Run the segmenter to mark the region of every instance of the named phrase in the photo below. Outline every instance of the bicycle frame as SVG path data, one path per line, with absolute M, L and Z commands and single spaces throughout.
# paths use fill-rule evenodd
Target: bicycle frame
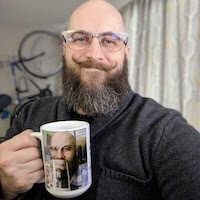
M 20 88 L 19 88 L 16 76 L 15 68 L 17 68 L 30 82 L 39 90 L 40 90 L 39 86 L 29 77 L 26 75 L 20 67 L 19 64 L 21 62 L 12 62 L 11 65 L 12 74 L 14 81 L 16 96 L 19 104 L 23 103 L 22 102 L 22 99 L 20 97 L 20 93 L 24 93 L 25 91 L 20 90 Z
M 20 90 L 20 88 L 18 84 L 16 76 L 16 72 L 15 69 L 18 69 L 28 81 L 38 89 L 40 93 L 36 95 L 29 97 L 27 98 L 32 98 L 38 96 L 43 92 L 49 92 L 50 97 L 51 95 L 51 91 L 49 89 L 49 84 L 46 89 L 41 89 L 37 83 L 32 79 L 21 69 L 20 65 L 22 62 L 20 59 L 19 61 L 15 61 L 10 63 L 11 66 L 12 76 L 14 80 L 14 83 L 15 89 L 17 100 L 19 105 L 20 105 L 24 102 L 22 102 L 24 98 L 21 98 L 20 95 L 22 93 L 27 92 L 27 89 L 26 91 Z M 40 56 L 44 55 L 44 53 L 42 53 L 40 54 L 35 56 L 28 59 L 24 59 L 23 61 L 30 61 Z

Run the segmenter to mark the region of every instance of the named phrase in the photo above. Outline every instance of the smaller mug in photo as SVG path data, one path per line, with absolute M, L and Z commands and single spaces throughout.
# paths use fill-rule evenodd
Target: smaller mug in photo
M 64 160 L 60 160 L 56 159 L 51 161 L 52 165 L 53 178 L 52 183 L 52 187 L 55 189 L 59 188 L 63 189 L 62 188 L 66 190 L 70 190 L 70 179 L 69 175 L 68 162 Z

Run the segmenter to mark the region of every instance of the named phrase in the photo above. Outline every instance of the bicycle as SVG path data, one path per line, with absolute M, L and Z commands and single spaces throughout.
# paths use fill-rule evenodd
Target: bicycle
M 13 117 L 15 117 L 16 113 L 23 104 L 30 100 L 47 96 L 53 96 L 49 83 L 45 88 L 41 88 L 37 82 L 32 78 L 38 78 L 42 80 L 47 79 L 50 77 L 54 76 L 61 71 L 62 67 L 62 40 L 60 36 L 52 32 L 45 30 L 35 30 L 25 35 L 23 39 L 21 40 L 18 51 L 18 55 L 19 59 L 10 63 L 15 90 L 17 100 L 17 104 L 13 112 Z M 21 98 L 21 94 L 29 92 L 28 86 L 26 81 L 29 81 L 38 91 L 38 93 L 33 95 Z M 21 89 L 20 85 L 18 79 L 17 81 L 16 69 L 22 74 L 25 81 L 25 89 Z M 11 102 L 8 103 L 4 106 L 7 107 Z M 2 112 L 4 109 L 2 107 Z
M 62 43 L 62 39 L 56 34 L 55 33 L 44 30 L 36 30 L 27 34 L 22 40 L 19 47 L 18 53 L 19 59 L 24 69 L 30 74 L 38 78 L 44 78 L 44 79 L 55 75 L 56 74 L 61 70 L 62 66 L 62 47 L 61 49 Z M 33 57 L 35 57 L 32 62 L 26 62 L 27 60 L 28 59 Z M 48 66 L 48 71 L 47 69 Z

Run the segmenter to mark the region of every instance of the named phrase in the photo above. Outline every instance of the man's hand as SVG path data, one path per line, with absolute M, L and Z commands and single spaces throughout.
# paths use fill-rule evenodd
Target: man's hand
M 11 199 L 15 198 L 18 194 L 26 192 L 32 188 L 33 184 L 39 181 L 44 176 L 43 165 L 42 159 L 40 157 L 40 153 L 38 147 L 38 141 L 35 137 L 30 136 L 31 130 L 26 130 L 11 139 L 4 142 L 0 144 L 0 180 L 3 196 L 4 194 L 4 199 Z

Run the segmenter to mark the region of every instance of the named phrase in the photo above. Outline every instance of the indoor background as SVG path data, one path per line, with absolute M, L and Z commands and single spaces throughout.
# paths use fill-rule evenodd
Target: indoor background
M 109 0 L 123 15 L 129 35 L 129 42 L 131 46 L 131 54 L 129 62 L 129 77 L 130 83 L 134 91 L 144 96 L 151 97 L 165 106 L 180 111 L 192 126 L 200 130 L 200 26 L 200 0 Z M 29 33 L 38 29 L 52 32 L 59 35 L 61 31 L 65 29 L 69 18 L 74 9 L 85 1 L 83 0 L 33 0 L 0 0 L 0 95 L 4 94 L 8 95 L 12 98 L 12 102 L 0 114 L 0 136 L 4 136 L 6 131 L 10 124 L 10 118 L 11 114 L 18 103 L 15 88 L 15 78 L 21 90 L 29 90 L 19 95 L 22 98 L 33 95 L 39 92 L 38 88 L 34 86 L 29 79 L 33 80 L 42 89 L 49 87 L 54 96 L 62 94 L 61 79 L 61 71 L 55 75 L 45 79 L 38 78 L 32 75 L 25 70 L 21 73 L 15 65 L 16 76 L 13 76 L 12 72 L 11 63 L 18 61 L 18 50 L 23 38 Z M 28 49 L 24 52 L 32 52 L 36 49 L 46 47 L 53 50 L 56 56 L 46 55 L 39 65 L 44 69 L 54 63 L 58 67 L 62 57 L 61 46 L 55 50 L 53 43 L 42 40 L 36 43 L 28 45 Z M 33 68 L 34 61 L 29 61 L 28 66 Z M 31 45 L 35 46 L 30 48 Z

